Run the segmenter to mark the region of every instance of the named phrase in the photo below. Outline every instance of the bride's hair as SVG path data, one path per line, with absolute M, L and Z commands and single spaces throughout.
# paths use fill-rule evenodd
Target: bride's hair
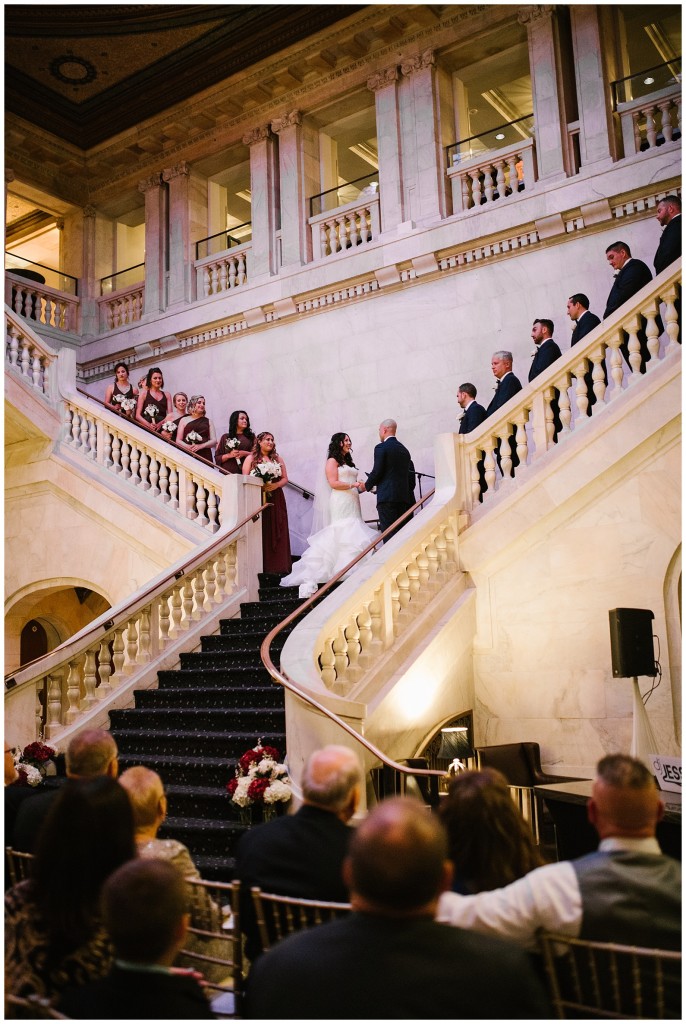
M 346 432 L 338 432 L 333 435 L 330 442 L 328 450 L 327 458 L 334 458 L 339 466 L 344 464 L 357 469 L 354 463 L 350 452 L 344 454 L 341 446 L 346 437 L 349 436 Z

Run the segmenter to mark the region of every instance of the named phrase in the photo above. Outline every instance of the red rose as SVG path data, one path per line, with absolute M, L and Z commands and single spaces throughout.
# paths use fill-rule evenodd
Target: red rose
M 279 751 L 275 748 L 270 746 L 266 746 L 262 748 L 261 755 L 260 759 L 265 758 L 270 758 L 278 762 L 279 760 Z
M 234 778 L 226 784 L 226 789 L 230 797 L 234 797 L 233 796 L 238 786 L 238 778 Z
M 263 803 L 265 791 L 269 788 L 269 779 L 254 779 L 251 783 L 248 789 L 248 796 L 254 803 Z
M 247 775 L 252 764 L 261 760 L 262 754 L 254 750 L 250 750 L 243 754 L 238 763 L 242 774 Z
M 50 747 L 38 741 L 27 744 L 23 752 L 22 757 L 28 760 L 33 760 L 43 762 L 50 760 L 55 755 L 55 751 Z

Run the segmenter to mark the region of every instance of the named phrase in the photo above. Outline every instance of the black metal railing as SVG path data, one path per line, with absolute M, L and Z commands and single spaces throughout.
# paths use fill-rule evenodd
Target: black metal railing
M 611 83 L 613 106 L 613 110 L 617 110 L 618 104 L 629 102 L 669 87 L 673 85 L 681 85 L 681 57 L 666 62 L 622 78 Z
M 377 171 L 349 182 L 345 182 L 335 187 L 310 198 L 310 216 L 316 216 L 357 200 L 365 188 L 369 188 L 370 192 L 378 194 L 378 183 L 379 175 Z
M 144 262 L 102 278 L 100 282 L 101 290 L 101 297 L 131 285 L 144 282 L 145 276 L 145 264 Z
M 216 255 L 239 245 L 252 241 L 251 221 L 242 224 L 200 240 L 196 244 L 196 261 L 209 256 Z M 241 238 L 236 235 L 237 231 L 241 231 Z
M 5 251 L 5 269 L 15 275 L 40 284 L 44 284 L 73 296 L 78 296 L 78 279 L 54 269 L 8 251 Z
M 472 136 L 460 140 L 446 147 L 447 161 L 448 168 L 452 167 L 477 156 L 483 152 L 495 151 L 521 143 L 534 136 L 533 112 L 512 121 Z

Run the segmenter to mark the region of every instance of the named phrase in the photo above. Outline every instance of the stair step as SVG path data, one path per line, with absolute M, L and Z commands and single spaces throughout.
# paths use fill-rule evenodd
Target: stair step
M 210 652 L 195 652 L 181 653 L 180 657 L 181 671 L 189 670 L 193 671 L 201 669 L 220 669 L 249 668 L 263 671 L 264 667 L 258 650 L 250 651 L 227 651 L 217 650 Z
M 285 718 L 285 709 L 281 707 L 268 708 L 260 707 L 241 706 L 233 708 L 212 708 L 192 707 L 185 710 L 182 721 L 176 708 L 159 707 L 113 710 L 110 714 L 112 727 L 118 729 L 154 730 L 170 731 L 174 728 L 181 729 L 188 735 L 204 734 L 209 731 L 220 732 L 224 735 L 230 730 L 236 729 L 245 733 L 254 732 L 260 726 L 264 732 L 265 724 L 272 730 L 279 733 L 284 732 Z
M 211 732 L 206 730 L 193 732 L 184 727 L 184 730 L 161 730 L 117 728 L 117 741 L 120 757 L 126 756 L 131 752 L 144 749 L 146 758 L 153 756 L 197 757 L 202 750 L 202 763 L 210 758 L 222 760 L 237 759 L 248 749 L 254 746 L 257 739 L 254 729 L 247 732 L 232 731 L 229 735 L 225 732 Z M 264 742 L 282 749 L 285 748 L 285 731 L 271 733 L 271 738 Z
M 268 686 L 223 687 L 219 685 L 211 687 L 205 686 L 194 687 L 188 686 L 133 691 L 137 707 L 146 708 L 154 707 L 219 709 L 226 710 L 236 707 L 244 707 L 247 703 L 256 708 L 267 708 L 284 707 L 284 694 L 282 688 L 272 683 Z
M 232 820 L 218 821 L 199 818 L 167 818 L 159 833 L 159 838 L 173 838 L 187 846 L 190 850 L 202 855 L 216 857 L 226 857 L 232 855 L 236 844 L 246 828 L 237 817 Z M 227 796 L 227 815 L 231 814 L 233 806 Z
M 235 857 L 214 856 L 210 855 L 199 854 L 194 857 L 194 862 L 202 878 L 209 881 L 216 881 L 229 883 L 235 880 Z
M 202 653 L 210 653 L 214 651 L 244 653 L 255 652 L 259 658 L 259 650 L 266 634 L 258 630 L 250 633 L 238 632 L 231 634 L 216 634 L 201 637 Z M 281 649 L 292 629 L 288 627 L 273 640 L 273 649 Z
M 199 687 L 205 688 L 233 686 L 267 685 L 272 678 L 264 667 L 240 666 L 226 667 L 217 669 L 203 668 L 198 670 L 184 669 L 159 671 L 158 675 L 159 685 L 158 689 L 162 690 L 169 686 L 176 689 L 186 686 L 194 688 Z

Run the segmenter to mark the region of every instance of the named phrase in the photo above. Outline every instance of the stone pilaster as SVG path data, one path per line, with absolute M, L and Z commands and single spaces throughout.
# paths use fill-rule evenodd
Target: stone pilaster
M 186 161 L 181 161 L 178 165 L 162 170 L 163 181 L 168 184 L 169 221 L 169 260 L 167 304 L 171 307 L 175 305 L 188 303 L 193 300 L 192 275 L 194 258 L 191 221 L 192 211 L 192 179 L 190 167 Z
M 583 167 L 617 158 L 609 86 L 603 59 L 604 46 L 600 31 L 600 9 L 596 6 L 571 5 L 570 9 L 573 50 L 580 132 L 579 139 L 581 163 Z
M 277 273 L 275 236 L 278 213 L 277 199 L 278 191 L 276 186 L 277 174 L 276 140 L 267 124 L 255 128 L 243 136 L 243 144 L 249 147 L 250 151 L 252 246 L 248 265 L 248 279 L 252 282 L 262 277 Z
M 399 71 L 397 66 L 392 66 L 376 72 L 367 79 L 367 88 L 375 94 L 376 123 L 379 164 L 379 197 L 381 226 L 382 232 L 393 230 L 405 220 L 401 151 L 400 116 L 398 83 L 399 79 Z
M 144 314 L 156 314 L 163 310 L 166 304 L 166 291 L 165 287 L 167 242 L 166 233 L 166 190 L 162 187 L 162 174 L 158 172 L 138 183 L 138 190 L 145 196 L 145 281 Z
M 567 154 L 567 129 L 564 112 L 561 64 L 559 57 L 559 41 L 553 5 L 527 5 L 519 8 L 517 20 L 527 28 L 535 130 L 537 168 L 539 180 L 562 178 L 569 173 Z
M 96 262 L 96 207 L 87 204 L 82 211 L 82 275 L 79 280 L 80 313 L 81 317 L 80 332 L 83 337 L 91 338 L 97 336 L 99 329 L 99 313 L 97 299 L 99 292 L 99 281 L 97 277 Z
M 318 148 L 317 132 L 303 124 L 302 114 L 297 109 L 271 122 L 271 129 L 279 138 L 280 227 L 281 239 L 281 267 L 304 265 L 312 260 L 311 234 L 308 222 L 309 214 L 309 198 L 320 191 Z

